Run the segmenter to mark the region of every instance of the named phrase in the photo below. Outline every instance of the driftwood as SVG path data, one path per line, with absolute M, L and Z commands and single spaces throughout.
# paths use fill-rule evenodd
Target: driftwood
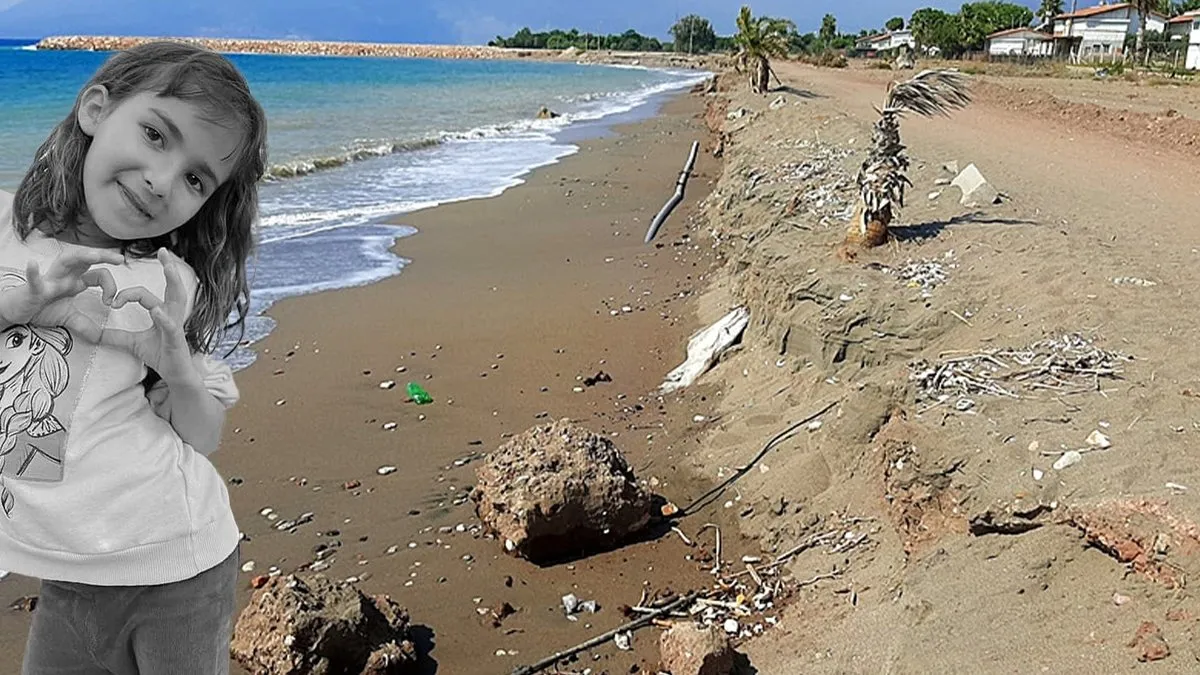
M 645 237 L 644 243 L 649 243 L 656 235 L 660 227 L 671 212 L 683 198 L 686 184 L 695 162 L 699 145 L 699 141 L 693 141 L 689 156 L 677 180 L 675 192 L 667 202 L 660 210 L 651 223 Z
M 569 649 L 559 652 L 532 665 L 520 667 L 512 671 L 512 675 L 531 675 L 540 672 L 564 659 L 568 658 L 578 653 L 607 642 L 611 640 L 620 633 L 638 629 L 653 623 L 658 617 L 672 613 L 677 610 L 690 605 L 699 597 L 699 593 L 692 593 L 681 597 L 645 615 Z

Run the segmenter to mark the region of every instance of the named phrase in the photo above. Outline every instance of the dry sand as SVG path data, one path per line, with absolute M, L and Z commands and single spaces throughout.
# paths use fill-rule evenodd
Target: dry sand
M 1199 468 L 1195 462 L 1198 360 L 1186 337 L 1197 318 L 1191 291 L 1199 284 L 1198 173 L 1186 133 L 1166 144 L 1162 117 L 1125 109 L 1101 117 L 1057 81 L 981 78 L 976 103 L 949 119 L 903 121 L 902 136 L 913 159 L 912 188 L 892 243 L 846 264 L 834 256 L 854 194 L 852 178 L 892 73 L 778 64 L 785 106 L 769 109 L 779 92 L 756 98 L 732 82 L 730 110 L 746 107 L 750 114 L 726 122 L 726 166 L 700 227 L 725 263 L 699 305 L 702 318 L 710 321 L 731 302 L 746 302 L 753 314 L 742 351 L 706 378 L 722 390 L 721 421 L 704 440 L 694 462 L 700 470 L 746 461 L 773 432 L 832 401 L 838 403 L 819 429 L 797 437 L 764 459 L 771 471 L 750 473 L 738 484 L 746 500 L 789 503 L 782 516 L 763 508 L 741 521 L 769 554 L 855 518 L 865 542 L 840 555 L 820 546 L 796 558 L 790 569 L 797 580 L 836 572 L 836 578 L 806 586 L 778 628 L 745 648 L 760 673 L 1113 672 L 1139 667 L 1161 672 L 1192 672 L 1200 653 L 1194 648 L 1200 606 L 1178 578 L 1196 573 Z M 1019 399 L 973 393 L 959 411 L 957 395 L 935 408 L 918 399 L 908 364 L 1030 344 L 1049 335 L 1077 330 L 1101 347 L 1133 355 L 1118 378 L 1083 378 L 1040 389 L 1021 387 Z M 1008 197 L 1002 204 L 971 208 L 958 204 L 958 189 L 936 183 L 949 161 L 972 162 Z M 887 271 L 911 262 L 939 262 L 947 278 L 926 296 Z M 968 525 L 990 509 L 1002 519 L 1013 510 L 1039 515 L 1008 520 L 1037 527 L 1023 534 L 970 534 Z M 1149 109 L 1166 109 L 1179 91 L 1108 81 L 1105 101 L 1135 93 Z M 1061 451 L 1080 447 L 1096 429 L 1108 433 L 1113 445 L 1059 471 L 1051 468 Z M 1145 621 L 1172 653 L 1146 665 L 1138 660 L 1163 655 L 1129 643 Z M 1171 129 L 1195 128 L 1195 118 L 1170 116 Z M 1154 286 L 1113 282 L 1123 277 L 1151 280 Z M 1015 105 L 1035 87 L 1037 105 Z M 1122 114 L 1128 127 L 1112 128 Z

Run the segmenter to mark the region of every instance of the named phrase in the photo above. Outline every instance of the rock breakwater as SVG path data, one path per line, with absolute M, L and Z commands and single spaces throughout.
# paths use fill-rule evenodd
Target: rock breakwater
M 340 42 L 219 38 L 108 36 L 74 36 L 48 36 L 37 43 L 37 50 L 48 50 L 121 51 L 146 42 L 163 39 L 201 45 L 217 52 L 292 55 L 381 57 L 471 59 L 507 59 L 531 57 L 537 50 L 522 50 L 483 46 Z

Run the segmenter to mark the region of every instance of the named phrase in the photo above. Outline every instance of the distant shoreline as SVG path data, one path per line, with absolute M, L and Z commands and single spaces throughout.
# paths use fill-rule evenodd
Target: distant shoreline
M 583 51 L 572 48 L 564 50 L 526 49 L 470 45 L 443 45 L 297 40 L 183 37 L 103 36 L 70 35 L 45 37 L 35 43 L 36 50 L 105 51 L 121 51 L 146 42 L 165 39 L 201 45 L 220 53 L 365 57 L 515 60 L 519 59 L 638 65 L 652 67 L 709 68 L 715 56 L 679 54 L 672 52 L 643 52 Z

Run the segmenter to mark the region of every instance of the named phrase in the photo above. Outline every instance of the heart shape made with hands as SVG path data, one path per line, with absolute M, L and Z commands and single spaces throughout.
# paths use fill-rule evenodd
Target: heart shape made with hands
M 169 382 L 190 372 L 191 354 L 183 327 L 187 318 L 188 292 L 183 281 L 183 260 L 165 248 L 158 251 L 157 258 L 163 266 L 166 284 L 162 299 L 143 286 L 135 286 L 118 291 L 111 271 L 97 264 L 122 264 L 125 260 L 119 253 L 100 250 L 68 251 L 53 262 L 44 275 L 34 262 L 27 267 L 27 281 L 32 298 L 54 298 L 68 301 L 54 301 L 31 313 L 28 323 L 63 326 L 85 340 L 96 344 L 112 346 L 128 351 Z M 115 310 L 131 303 L 141 305 L 149 314 L 153 324 L 145 330 L 133 331 L 103 327 L 68 300 L 89 288 L 100 288 L 102 303 Z

